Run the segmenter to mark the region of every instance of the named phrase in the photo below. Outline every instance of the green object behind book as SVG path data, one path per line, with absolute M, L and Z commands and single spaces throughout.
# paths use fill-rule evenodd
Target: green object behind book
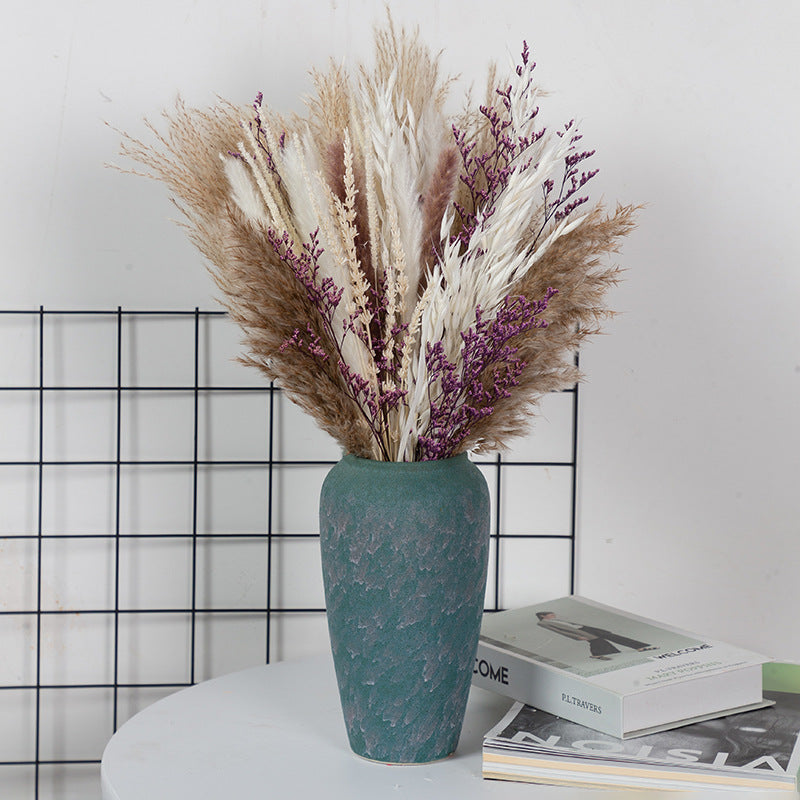
M 762 669 L 763 679 L 763 691 L 775 691 L 800 694 L 800 665 L 789 663 L 770 662 L 764 664 Z

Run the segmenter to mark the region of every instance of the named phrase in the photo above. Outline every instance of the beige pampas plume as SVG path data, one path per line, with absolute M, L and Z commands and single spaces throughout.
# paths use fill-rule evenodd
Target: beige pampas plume
M 459 158 L 456 148 L 451 146 L 441 150 L 432 176 L 421 199 L 423 220 L 422 240 L 420 258 L 422 274 L 416 290 L 419 296 L 423 292 L 426 284 L 428 271 L 436 260 L 441 257 L 441 227 L 445 215 L 452 204 L 458 180 Z
M 637 208 L 619 205 L 612 213 L 590 203 L 585 188 L 594 174 L 574 123 L 549 131 L 539 122 L 539 98 L 527 45 L 508 78 L 491 71 L 487 101 L 453 119 L 443 112 L 451 80 L 441 77 L 439 59 L 422 43 L 419 32 L 398 28 L 387 14 L 387 23 L 375 31 L 375 63 L 348 72 L 341 64 L 312 74 L 316 94 L 307 100 L 307 117 L 283 118 L 258 97 L 249 108 L 222 101 L 209 110 L 187 108 L 182 102 L 164 116 L 164 126 L 149 125 L 150 144 L 123 134 L 122 153 L 166 185 L 184 215 L 188 234 L 207 260 L 230 316 L 244 331 L 245 361 L 272 379 L 348 452 L 371 459 L 408 460 L 445 458 L 468 449 L 483 452 L 500 449 L 525 430 L 542 394 L 570 386 L 578 377 L 573 354 L 584 339 L 597 331 L 607 313 L 604 296 L 620 275 L 610 260 L 633 225 Z

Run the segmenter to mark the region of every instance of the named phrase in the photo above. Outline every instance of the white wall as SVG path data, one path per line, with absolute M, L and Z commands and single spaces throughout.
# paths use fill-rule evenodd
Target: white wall
M 517 52 L 524 37 L 531 45 L 542 85 L 551 91 L 541 114 L 554 126 L 576 116 L 602 170 L 593 185 L 608 200 L 648 204 L 620 260 L 629 270 L 611 300 L 620 315 L 582 355 L 588 382 L 582 390 L 578 589 L 587 596 L 783 657 L 800 660 L 800 632 L 796 623 L 800 459 L 800 329 L 795 310 L 800 304 L 800 236 L 795 222 L 800 171 L 796 143 L 800 81 L 795 55 L 800 6 L 792 0 L 579 1 L 509 0 L 415 0 L 391 3 L 397 21 L 420 24 L 431 47 L 444 49 L 443 66 L 481 88 L 487 62 Z M 383 2 L 215 0 L 34 0 L 4 9 L 0 40 L 3 92 L 0 107 L 0 243 L 0 305 L 4 308 L 185 308 L 213 306 L 213 288 L 194 250 L 168 218 L 176 216 L 160 186 L 104 168 L 116 158 L 118 136 L 104 122 L 136 134 L 143 133 L 142 116 L 154 117 L 181 92 L 190 103 L 211 104 L 217 94 L 245 103 L 262 89 L 269 104 L 300 111 L 299 96 L 309 88 L 307 68 L 369 53 L 371 23 L 382 18 Z
M 584 593 L 786 658 L 800 659 L 797 568 L 800 563 L 800 426 L 797 415 L 800 408 L 800 232 L 797 221 L 800 160 L 796 144 L 800 87 L 794 44 L 800 18 L 799 4 L 771 2 L 630 3 L 570 4 L 582 32 L 569 57 L 554 65 L 559 95 L 582 109 L 602 158 L 607 196 L 648 202 L 640 227 L 624 251 L 628 275 L 614 299 L 621 314 L 605 338 L 588 349 L 583 360 L 590 378 L 584 396 L 580 588 Z

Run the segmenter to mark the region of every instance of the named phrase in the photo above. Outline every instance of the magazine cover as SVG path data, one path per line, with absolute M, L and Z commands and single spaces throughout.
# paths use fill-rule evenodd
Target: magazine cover
M 624 782 L 623 771 L 635 779 L 637 764 L 642 774 L 661 774 L 664 785 L 673 781 L 684 781 L 683 773 L 691 780 L 693 774 L 749 777 L 762 782 L 794 785 L 800 764 L 800 664 L 764 664 L 764 696 L 775 703 L 767 708 L 726 716 L 628 740 L 619 739 L 519 703 L 485 737 L 484 772 L 503 773 L 503 754 L 510 756 L 519 755 L 534 773 L 543 776 L 548 771 L 536 766 L 536 762 L 557 763 L 563 781 L 563 771 L 575 764 L 619 765 L 621 771 L 610 781 L 617 784 Z M 664 767 L 663 773 L 654 773 L 650 767 Z M 586 780 L 588 772 L 583 768 L 581 780 Z
M 638 665 L 663 667 L 653 672 L 649 685 L 673 678 L 672 661 L 678 657 L 692 656 L 692 661 L 702 660 L 714 644 L 686 633 L 576 597 L 563 597 L 544 604 L 486 615 L 481 630 L 481 639 L 541 663 L 581 677 L 591 677 Z

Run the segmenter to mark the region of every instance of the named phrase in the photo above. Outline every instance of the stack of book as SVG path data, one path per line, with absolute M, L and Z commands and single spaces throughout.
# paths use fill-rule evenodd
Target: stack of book
M 472 682 L 519 700 L 484 739 L 483 772 L 485 778 L 601 788 L 796 790 L 800 755 L 800 665 L 770 663 L 766 657 L 573 596 L 536 606 L 485 616 Z

